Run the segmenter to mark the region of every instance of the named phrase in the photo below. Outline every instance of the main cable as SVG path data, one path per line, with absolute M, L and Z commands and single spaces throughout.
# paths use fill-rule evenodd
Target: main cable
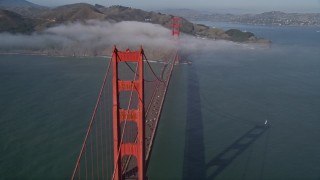
M 163 83 L 165 83 L 165 81 L 161 80 L 156 74 L 150 64 L 146 56 L 145 55 L 144 53 L 143 55 L 150 69 L 153 74 L 158 80 L 159 81 Z
M 149 82 L 154 82 L 158 80 L 159 81 L 163 83 L 165 82 L 159 78 L 154 71 L 149 62 L 145 54 L 143 54 L 144 57 L 148 65 L 148 66 L 155 77 L 157 79 L 153 80 L 147 80 L 143 78 L 144 81 Z M 125 63 L 128 67 L 133 73 L 136 73 L 130 65 L 126 62 Z M 137 77 L 139 77 L 139 73 L 137 73 Z M 117 54 L 118 58 L 120 58 L 119 55 L 118 56 Z
M 108 76 L 110 69 L 112 60 L 111 62 L 111 59 L 108 65 L 107 69 L 103 82 L 102 86 L 99 93 L 98 99 L 94 108 L 94 111 L 91 119 L 89 125 L 87 132 L 85 136 L 85 139 L 82 145 L 80 153 L 78 157 L 77 162 L 72 175 L 71 179 L 73 180 L 75 177 L 76 172 L 79 166 L 81 158 L 83 154 L 87 141 L 89 135 L 91 131 L 91 129 L 94 119 L 95 119 L 98 108 L 101 98 Z

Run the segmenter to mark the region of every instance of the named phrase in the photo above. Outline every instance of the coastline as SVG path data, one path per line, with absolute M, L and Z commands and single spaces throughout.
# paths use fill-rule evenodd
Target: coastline
M 59 50 L 55 49 L 53 50 L 47 49 L 43 49 L 38 51 L 34 50 L 14 49 L 10 50 L 6 49 L 7 50 L 1 50 L 0 48 L 0 55 L 19 55 L 38 56 L 55 57 L 59 57 L 63 58 L 66 57 L 87 58 L 111 58 L 112 51 L 111 48 L 106 48 L 105 50 L 97 52 L 96 50 L 93 54 L 93 52 L 79 52 L 76 54 L 66 53 L 63 49 Z M 243 42 L 239 42 L 230 40 L 222 39 L 214 39 L 210 37 L 202 36 L 194 36 L 194 38 L 199 39 L 209 40 L 213 42 L 223 40 L 221 41 L 225 41 L 239 45 L 255 45 L 263 47 L 271 47 L 272 43 L 272 41 L 267 39 L 259 38 L 254 37 L 254 38 Z M 147 51 L 148 53 L 148 57 L 153 60 L 156 61 L 162 61 L 159 59 L 163 59 L 163 55 L 162 57 L 161 54 L 155 52 L 159 51 L 159 49 L 154 49 L 144 48 L 146 53 Z M 160 50 L 164 52 L 162 54 L 166 54 L 166 50 Z
M 0 55 L 15 55 L 32 56 L 42 56 L 49 57 L 66 58 L 71 58 L 69 57 L 76 58 L 105 58 L 110 59 L 113 57 L 111 56 L 102 55 L 98 56 L 68 56 L 54 55 L 50 55 L 38 53 L 20 53 L 16 52 L 12 53 L 6 53 L 0 52 Z M 153 63 L 164 63 L 164 61 L 159 59 L 148 59 L 148 62 Z M 145 62 L 147 61 L 145 60 L 144 60 Z
M 34 56 L 39 56 L 54 57 L 58 57 L 65 58 L 69 57 L 80 58 L 111 58 L 111 56 L 104 55 L 94 56 L 79 56 L 63 55 L 55 55 L 42 53 L 30 52 L 0 52 L 0 55 L 17 55 Z

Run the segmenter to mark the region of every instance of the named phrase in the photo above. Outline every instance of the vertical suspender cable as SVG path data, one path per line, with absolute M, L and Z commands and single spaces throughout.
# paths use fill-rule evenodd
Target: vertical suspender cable
M 91 131 L 91 127 L 93 122 L 95 118 L 98 107 L 101 97 L 103 90 L 105 86 L 106 82 L 110 69 L 111 63 L 112 62 L 111 59 L 108 65 L 106 73 L 104 78 L 102 87 L 101 87 L 97 102 L 95 106 L 93 114 L 91 119 L 89 125 L 85 138 L 85 139 L 82 146 L 77 162 L 72 175 L 71 180 L 73 180 L 75 176 L 77 170 L 79 166 L 81 158 L 83 154 L 84 149 L 86 145 L 88 137 Z

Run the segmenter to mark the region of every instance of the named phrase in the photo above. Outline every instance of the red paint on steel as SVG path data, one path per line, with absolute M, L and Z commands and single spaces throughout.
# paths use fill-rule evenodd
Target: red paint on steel
M 143 58 L 144 52 L 142 48 L 138 51 L 134 52 L 130 52 L 129 50 L 123 52 L 119 51 L 114 47 L 112 59 L 113 69 L 113 130 L 114 154 L 114 167 L 113 179 L 120 180 L 122 175 L 126 172 L 122 172 L 122 163 L 121 161 L 124 156 L 135 156 L 137 160 L 138 174 L 138 179 L 141 180 L 145 179 L 145 166 L 144 131 L 144 93 L 143 70 Z M 131 87 L 131 94 L 128 109 L 124 110 L 127 111 L 126 117 L 124 121 L 124 126 L 120 137 L 120 119 L 119 94 L 121 91 L 128 90 L 127 88 L 119 88 L 120 81 L 118 78 L 118 62 L 132 62 L 137 63 L 134 80 L 130 83 L 133 84 L 126 87 Z M 126 126 L 128 115 L 132 110 L 130 108 L 132 97 L 132 93 L 134 89 L 137 93 L 138 97 L 138 110 L 137 108 L 138 114 L 135 118 L 129 119 L 137 124 L 138 141 L 135 143 L 123 143 L 123 137 Z M 136 81 L 137 72 L 140 75 Z M 137 81 L 139 83 L 134 83 Z
M 180 34 L 180 17 L 173 17 L 172 20 L 172 36 L 176 37 L 174 38 L 179 38 Z
M 118 109 L 119 105 L 118 104 L 119 99 L 118 92 L 118 72 L 117 51 L 116 47 L 114 47 L 112 59 L 113 71 L 112 85 L 113 89 L 113 134 L 113 145 L 114 151 L 113 149 L 114 157 L 114 162 L 115 166 L 120 167 L 121 167 L 121 163 L 118 159 L 119 136 L 118 128 L 120 125 L 119 121 L 118 120 L 118 114 L 119 116 Z M 115 180 L 120 180 L 120 174 L 121 176 L 120 168 L 115 168 L 114 171 L 115 171 L 113 176 L 115 177 Z
M 102 167 L 101 169 L 102 175 L 102 179 L 106 179 L 104 177 L 104 165 L 103 152 L 104 154 L 103 149 L 103 132 L 102 134 L 103 120 L 102 122 L 103 116 L 102 117 L 103 112 L 102 111 L 103 105 L 101 105 L 104 102 L 100 103 L 100 140 L 101 154 L 101 163 Z
M 95 125 L 95 130 L 96 134 L 95 132 L 96 138 L 96 163 L 97 167 L 96 165 L 97 175 L 98 179 L 100 179 L 99 176 L 100 178 L 99 173 L 99 154 L 98 141 L 99 143 L 98 138 L 98 123 L 96 120 Z
M 173 17 L 172 20 L 172 35 L 176 41 L 175 42 L 177 47 L 175 48 L 179 49 L 180 44 L 179 43 L 180 30 L 181 20 L 180 22 L 180 17 Z M 179 51 L 176 55 L 175 60 L 175 64 L 179 64 L 180 62 L 180 56 Z

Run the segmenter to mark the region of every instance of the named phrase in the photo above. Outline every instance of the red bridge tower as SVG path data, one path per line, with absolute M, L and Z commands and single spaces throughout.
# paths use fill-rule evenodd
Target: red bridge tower
M 180 29 L 180 17 L 173 17 L 172 20 L 172 35 L 176 41 L 176 45 L 179 52 L 180 45 L 179 43 Z M 175 59 L 175 64 L 179 64 L 180 63 L 180 59 L 181 59 L 179 54 L 181 53 L 177 53 L 176 60 Z
M 175 36 L 173 37 L 178 39 L 180 35 L 180 17 L 173 17 L 172 20 L 172 36 Z
M 144 101 L 143 60 L 144 52 L 142 48 L 138 51 L 134 52 L 130 52 L 130 50 L 124 51 L 125 52 L 118 51 L 115 46 L 113 53 L 112 59 L 113 69 L 113 80 L 112 84 L 113 88 L 113 129 L 114 163 L 115 168 L 114 173 L 114 179 L 118 180 L 122 179 L 122 175 L 125 174 L 126 169 L 121 166 L 127 162 L 123 162 L 124 157 L 132 156 L 136 158 L 137 161 L 138 177 L 139 180 L 144 180 L 146 175 L 145 168 L 145 133 L 144 128 L 145 124 L 144 117 Z M 136 63 L 136 70 L 134 80 L 119 80 L 118 62 L 128 63 L 126 62 Z M 130 109 L 130 105 L 125 109 L 120 109 L 119 94 L 124 91 L 131 92 L 131 96 L 129 101 L 129 105 L 131 103 L 132 96 L 132 92 L 137 92 L 137 109 Z M 128 142 L 124 142 L 123 138 L 124 136 L 126 124 L 130 122 L 131 123 L 135 123 L 137 128 L 137 141 Z

